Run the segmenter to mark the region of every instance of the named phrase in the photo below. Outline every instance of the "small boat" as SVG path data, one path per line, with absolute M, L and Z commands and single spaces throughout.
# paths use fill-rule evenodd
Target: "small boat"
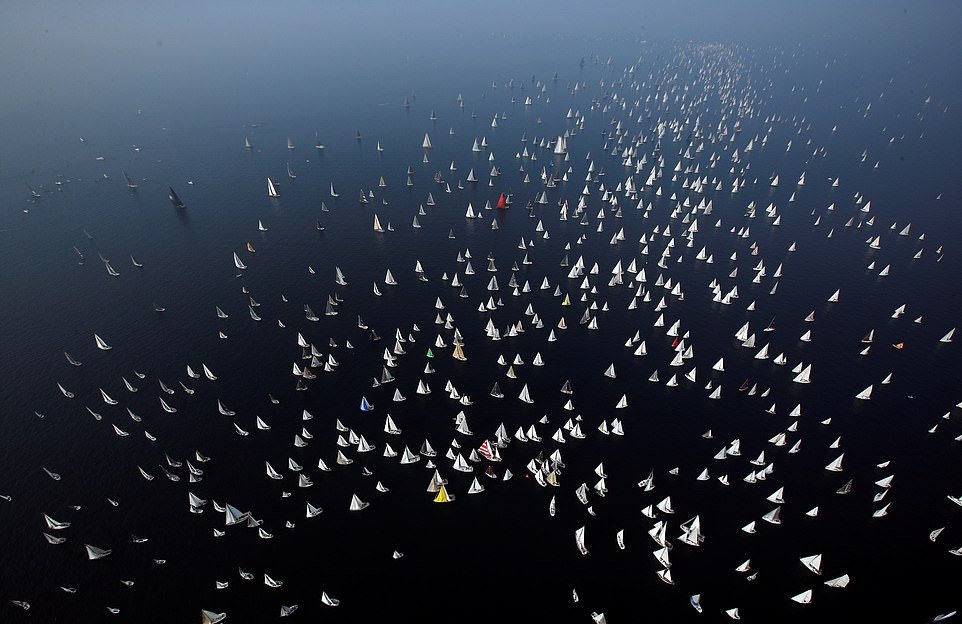
M 109 549 L 103 549 L 87 544 L 89 545 L 85 545 L 87 554 L 89 560 L 95 560 L 103 558 L 111 554 L 112 551 Z
M 125 180 L 127 187 L 131 189 L 137 189 L 139 185 L 134 182 L 128 175 L 125 170 L 122 169 L 122 174 Z
M 226 613 L 219 613 L 207 610 L 202 610 L 202 624 L 218 624 L 226 619 L 227 615 Z
M 321 603 L 327 606 L 335 607 L 340 604 L 340 600 L 332 597 L 327 594 L 327 592 L 322 592 Z
M 586 547 L 585 542 L 585 527 L 583 526 L 576 530 L 575 535 L 576 545 L 579 551 L 583 555 L 587 555 L 589 551 Z
M 813 591 L 810 589 L 796 595 L 792 597 L 792 600 L 800 604 L 810 604 L 812 600 Z
M 184 209 L 186 206 L 173 189 L 170 186 L 168 195 L 169 199 L 175 208 L 180 209 Z

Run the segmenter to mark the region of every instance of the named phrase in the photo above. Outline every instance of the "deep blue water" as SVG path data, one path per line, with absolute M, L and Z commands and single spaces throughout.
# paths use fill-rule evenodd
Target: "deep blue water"
M 0 117 L 0 598 L 2 621 L 197 621 L 199 610 L 226 611 L 230 623 L 277 618 L 281 605 L 299 604 L 293 619 L 418 621 L 727 621 L 723 609 L 738 607 L 744 621 L 926 621 L 959 607 L 958 345 L 937 340 L 960 321 L 962 268 L 954 243 L 962 233 L 954 159 L 960 131 L 959 46 L 943 37 L 959 10 L 938 4 L 807 16 L 738 4 L 731 14 L 693 5 L 704 19 L 687 28 L 670 9 L 424 6 L 230 9 L 183 6 L 140 14 L 104 6 L 73 8 L 65 15 L 23 6 L 7 28 L 1 82 L 11 88 Z M 466 456 L 503 422 L 510 433 L 547 415 L 542 444 L 511 442 L 496 468 L 509 482 L 481 477 L 484 462 L 462 475 L 442 455 L 456 438 Z M 643 508 L 670 495 L 673 587 L 660 583 Z M 440 453 L 434 460 L 456 498 L 451 505 L 433 504 L 424 459 L 413 467 L 382 457 L 384 443 L 417 450 L 426 436 Z M 657 146 L 664 177 L 639 194 L 650 212 L 618 193 L 621 211 L 602 201 L 600 186 L 643 185 L 651 168 L 658 122 L 686 124 L 678 137 L 670 129 Z M 220 513 L 189 514 L 187 491 L 262 518 L 273 539 L 259 539 L 254 529 L 227 528 Z M 298 393 L 290 363 L 302 364 L 297 331 L 341 364 L 333 374 L 317 370 L 308 391 Z M 652 300 L 628 311 L 635 286 L 608 286 L 618 260 L 645 268 Z M 524 467 L 539 451 L 563 453 L 562 487 L 541 489 Z M 336 467 L 336 418 L 378 447 Z M 396 329 L 417 338 L 400 357 L 394 383 L 372 388 Z M 671 172 L 690 142 L 693 158 L 683 161 L 723 186 L 692 194 Z M 589 496 L 593 517 L 573 491 L 604 461 L 609 493 Z M 434 324 L 439 297 L 463 337 L 467 363 L 451 359 L 453 331 Z M 687 244 L 677 203 L 713 202 Z M 676 319 L 695 357 L 671 369 L 672 339 L 664 332 Z M 699 514 L 707 541 L 697 549 L 676 540 L 679 523 Z M 584 225 L 558 219 L 566 199 L 573 211 L 594 161 Z M 701 127 L 741 123 L 734 141 L 689 136 L 697 119 Z M 588 438 L 556 444 L 549 435 L 579 414 Z M 489 317 L 502 330 L 522 321 L 525 334 L 493 343 L 483 332 Z M 568 162 L 533 141 L 570 132 Z M 545 191 L 541 168 L 571 175 L 547 192 L 548 205 L 524 206 Z M 750 463 L 764 449 L 774 473 L 749 486 Z M 759 519 L 776 506 L 765 498 L 784 485 L 783 525 Z M 600 271 L 588 280 L 567 278 L 566 255 Z M 620 157 L 630 141 L 648 158 L 640 174 Z M 816 577 L 798 562 L 799 556 L 824 553 L 824 575 Z M 741 297 L 729 306 L 712 302 L 711 280 Z M 792 384 L 791 367 L 814 363 L 813 384 Z M 667 225 L 675 239 L 667 270 L 657 267 Z M 735 330 L 749 320 L 759 345 L 740 348 Z M 620 417 L 626 436 L 602 436 L 599 421 Z M 188 379 L 184 367 L 208 364 L 218 380 Z M 659 274 L 681 283 L 683 301 L 653 283 Z M 316 484 L 305 490 L 286 465 L 295 459 Z M 623 343 L 640 331 L 649 355 L 637 358 Z M 448 380 L 475 401 L 467 408 L 446 397 Z M 193 484 L 185 468 L 169 468 L 163 454 L 205 471 Z M 752 357 L 766 341 L 788 367 Z M 515 195 L 508 211 L 483 211 L 509 189 Z M 734 439 L 741 439 L 742 456 L 711 459 Z M 489 293 L 486 256 L 497 262 L 498 293 Z M 748 557 L 759 576 L 751 583 L 733 569 Z M 894 473 L 893 486 L 881 503 L 873 482 Z M 585 525 L 589 555 L 576 552 L 573 531 Z M 473 437 L 454 432 L 453 417 L 463 409 Z M 766 442 L 798 420 L 787 447 Z M 46 529 L 42 513 L 73 524 L 63 532 Z M 517 380 L 495 361 L 520 355 Z M 342 298 L 339 315 L 322 316 L 329 294 Z M 347 511 L 352 492 L 372 503 L 361 513 Z M 532 292 L 513 296 L 507 285 L 517 261 L 516 280 Z M 847 589 L 824 588 L 822 581 L 849 573 Z M 577 323 L 593 302 L 597 332 Z M 403 429 L 401 437 L 382 433 L 386 413 Z M 172 185 L 188 206 L 177 212 L 166 198 Z M 746 379 L 770 396 L 749 396 L 737 389 Z M 302 426 L 314 435 L 305 449 L 292 445 Z M 88 562 L 82 544 L 114 551 Z M 441 279 L 459 273 L 469 298 Z M 504 304 L 492 313 L 477 312 L 490 295 Z M 698 617 L 687 597 L 701 593 L 706 612 Z M 722 400 L 708 400 L 707 381 L 723 386 Z M 266 177 L 278 182 L 281 198 L 266 198 Z M 776 228 L 763 210 L 772 202 L 783 217 Z M 286 477 L 276 482 L 264 475 L 267 460 Z M 844 472 L 823 469 L 844 450 Z M 503 175 L 487 186 L 492 154 Z M 340 608 L 320 604 L 321 591 L 341 599 Z M 468 248 L 476 275 L 455 260 Z M 753 285 L 754 266 L 764 259 L 767 275 Z M 874 345 L 866 357 L 861 337 L 875 329 Z M 135 192 L 123 185 L 122 168 L 140 184 Z M 230 258 L 236 251 L 249 267 L 239 274 Z M 545 328 L 535 328 L 525 310 L 531 304 Z M 47 544 L 43 531 L 68 538 L 62 545 Z M 789 597 L 813 588 L 813 605 Z M 614 156 L 616 124 L 628 131 Z M 655 491 L 636 486 L 654 470 Z M 624 528 L 627 549 L 617 549 L 614 533 Z M 358 313 L 382 339 L 359 330 Z M 376 408 L 366 414 L 356 408 L 363 395 Z M 359 205 L 359 190 L 374 191 L 370 205 Z M 413 267 L 420 260 L 429 281 L 417 281 Z M 419 378 L 431 385 L 428 397 L 415 393 Z M 325 511 L 304 518 L 305 500 Z M 875 383 L 871 402 L 853 396 Z M 758 534 L 747 535 L 739 527 L 758 520 Z M 487 490 L 468 495 L 476 474 Z M 524 383 L 536 402 L 516 400 Z M 373 217 L 395 228 L 378 235 Z M 204 465 L 193 460 L 196 450 L 213 459 Z

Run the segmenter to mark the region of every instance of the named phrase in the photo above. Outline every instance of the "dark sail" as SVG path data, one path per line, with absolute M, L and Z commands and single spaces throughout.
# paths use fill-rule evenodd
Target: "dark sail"
M 175 208 L 181 209 L 186 207 L 185 205 L 173 189 L 169 186 L 169 198 Z

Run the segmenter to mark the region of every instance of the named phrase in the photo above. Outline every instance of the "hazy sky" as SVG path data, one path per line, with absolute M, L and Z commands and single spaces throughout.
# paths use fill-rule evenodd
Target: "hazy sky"
M 725 1 L 617 2 L 524 1 L 488 0 L 484 2 L 331 0 L 278 2 L 213 1 L 117 2 L 107 0 L 35 2 L 12 0 L 5 4 L 0 25 L 0 75 L 7 97 L 29 94 L 37 81 L 59 81 L 107 70 L 150 72 L 162 71 L 157 78 L 167 78 L 164 68 L 214 72 L 231 71 L 241 64 L 267 59 L 279 63 L 301 61 L 278 54 L 296 50 L 344 61 L 370 59 L 385 53 L 402 54 L 427 42 L 473 51 L 481 59 L 493 45 L 511 46 L 523 39 L 637 37 L 652 39 L 702 39 L 788 45 L 828 38 L 881 53 L 892 50 L 947 53 L 960 60 L 956 29 L 962 22 L 962 3 L 950 1 L 885 0 L 834 2 Z M 496 45 L 493 36 L 503 36 L 506 40 Z
M 248 112 L 251 117 L 321 87 L 342 102 L 350 102 L 355 87 L 379 85 L 390 98 L 435 80 L 446 80 L 445 89 L 458 91 L 457 77 L 493 79 L 506 70 L 519 77 L 574 66 L 583 54 L 621 54 L 615 61 L 631 62 L 639 38 L 651 41 L 700 40 L 781 46 L 789 51 L 814 47 L 847 56 L 850 71 L 904 71 L 907 63 L 943 98 L 959 93 L 958 67 L 962 66 L 962 46 L 956 32 L 962 21 L 962 3 L 953 1 L 859 0 L 848 2 L 711 1 L 633 2 L 504 1 L 456 2 L 435 0 L 411 2 L 338 0 L 275 2 L 214 1 L 124 2 L 103 0 L 35 2 L 12 0 L 4 3 L 0 25 L 0 137 L 0 181 L 26 151 L 57 143 L 57 135 L 82 130 L 85 122 L 105 125 L 116 112 L 144 108 L 205 123 L 242 102 L 261 101 Z

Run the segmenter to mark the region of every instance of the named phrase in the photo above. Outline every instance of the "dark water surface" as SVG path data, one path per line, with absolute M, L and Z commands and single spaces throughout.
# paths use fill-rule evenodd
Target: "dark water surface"
M 960 344 L 938 339 L 960 322 L 962 262 L 955 247 L 962 232 L 955 156 L 961 144 L 958 68 L 962 54 L 945 35 L 959 10 L 934 3 L 905 12 L 893 4 L 838 13 L 817 7 L 824 19 L 754 5 L 453 8 L 431 4 L 258 8 L 177 6 L 138 14 L 106 5 L 67 11 L 21 6 L 5 33 L 0 71 L 0 622 L 198 621 L 199 610 L 227 611 L 229 622 L 265 622 L 298 603 L 292 621 L 586 621 L 602 610 L 610 622 L 728 621 L 723 609 L 738 607 L 745 622 L 926 621 L 957 607 L 962 560 L 945 552 L 959 546 Z M 456 437 L 465 457 L 502 423 L 510 433 L 535 422 L 542 444 L 511 442 L 495 470 L 514 472 L 509 482 L 482 477 L 485 462 L 463 475 L 443 455 Z M 438 468 L 457 498 L 451 505 L 433 504 L 425 458 L 410 467 L 381 456 L 385 444 L 417 451 L 426 436 L 438 451 Z M 669 495 L 674 587 L 656 579 L 652 521 L 639 513 Z M 636 209 L 637 200 L 617 194 L 621 215 L 602 199 L 599 184 L 644 186 L 661 122 L 686 124 L 658 144 L 665 176 L 639 194 L 651 213 Z M 334 373 L 317 369 L 307 391 L 296 392 L 290 366 L 306 364 L 296 343 L 297 331 L 341 364 Z M 255 529 L 227 527 L 209 503 L 203 514 L 188 513 L 187 491 L 261 518 L 272 539 L 259 539 Z M 618 260 L 645 268 L 652 300 L 628 310 L 637 287 L 607 285 Z M 561 487 L 542 489 L 524 467 L 540 451 L 562 450 Z M 353 465 L 336 466 L 336 418 L 378 447 L 373 453 L 344 449 Z M 723 183 L 700 196 L 671 173 L 690 143 L 693 158 L 682 162 Z M 397 381 L 372 389 L 396 330 L 415 334 L 393 371 Z M 589 495 L 594 517 L 573 491 L 605 462 L 608 496 Z M 690 249 L 678 203 L 711 201 Z M 664 331 L 679 318 L 695 357 L 671 369 L 672 339 Z M 454 332 L 434 323 L 439 297 L 463 337 L 467 363 L 450 358 Z M 698 549 L 676 541 L 679 523 L 699 514 L 707 541 Z M 559 220 L 560 201 L 575 210 L 593 160 L 585 225 Z M 572 168 L 569 181 L 547 190 L 548 205 L 524 206 L 546 190 L 539 174 Z M 688 136 L 700 126 L 742 125 L 733 142 Z M 637 151 L 648 155 L 641 173 L 622 165 L 628 139 L 647 138 Z M 588 438 L 557 444 L 549 439 L 577 414 Z M 749 463 L 764 449 L 774 474 L 752 486 L 741 479 L 757 467 Z M 569 162 L 532 143 L 568 132 Z M 759 519 L 776 506 L 765 497 L 784 485 L 783 525 Z M 522 321 L 525 334 L 494 342 L 484 335 L 490 317 L 501 332 Z M 733 306 L 714 303 L 708 285 L 739 286 Z M 758 337 L 756 349 L 741 348 L 732 336 L 747 320 Z M 186 468 L 170 468 L 164 455 L 201 467 L 201 482 L 189 483 Z M 792 384 L 796 363 L 814 363 L 813 384 Z M 798 559 L 823 552 L 825 574 L 813 576 Z M 567 256 L 600 273 L 568 280 Z M 682 284 L 685 299 L 653 285 L 659 274 Z M 488 253 L 495 258 L 500 291 L 486 291 Z M 447 348 L 434 348 L 434 374 L 424 375 L 425 354 L 440 333 Z M 639 331 L 649 355 L 637 358 L 623 343 Z M 626 436 L 596 431 L 601 420 L 622 419 Z M 656 264 L 669 239 L 661 234 L 669 224 L 675 246 L 664 270 Z M 752 356 L 767 341 L 789 366 Z M 892 490 L 876 504 L 874 481 L 894 474 Z M 737 437 L 743 454 L 723 461 L 711 459 Z M 482 210 L 508 190 L 514 205 L 507 211 Z M 462 406 L 446 396 L 449 379 L 475 405 Z M 464 409 L 473 436 L 454 432 L 453 417 Z M 84 543 L 112 549 L 109 557 L 88 561 Z M 573 532 L 584 525 L 590 555 L 576 551 Z M 733 568 L 749 557 L 758 578 L 752 583 Z M 298 489 L 292 457 L 316 483 Z M 335 317 L 322 316 L 329 294 L 344 299 Z M 516 380 L 496 361 L 522 356 Z M 577 322 L 595 302 L 597 332 Z M 848 572 L 853 581 L 845 590 L 821 582 Z M 767 443 L 798 420 L 785 448 Z M 516 281 L 532 291 L 514 296 L 507 284 L 517 261 Z M 813 605 L 797 605 L 789 597 L 813 587 Z M 177 212 L 166 198 L 172 185 L 188 206 Z M 410 227 L 420 205 L 433 193 L 420 229 Z M 355 492 L 372 506 L 359 513 L 347 511 Z M 469 298 L 441 280 L 458 272 Z M 205 362 L 218 380 L 188 379 Z M 646 494 L 636 484 L 654 470 L 656 489 Z M 705 383 L 722 384 L 722 400 L 709 401 Z M 466 493 L 476 474 L 487 490 L 475 497 Z M 305 426 L 314 435 L 307 446 L 291 444 Z M 477 306 L 493 296 L 504 305 L 481 314 Z M 430 163 L 423 164 L 422 135 L 431 133 Z M 754 285 L 752 268 L 763 259 L 768 274 Z M 282 196 L 266 198 L 266 177 L 273 177 Z M 855 393 L 875 383 L 871 402 L 854 400 Z M 488 186 L 491 153 L 503 174 Z M 866 357 L 860 338 L 875 329 L 875 342 Z M 42 513 L 72 525 L 49 531 Z M 778 227 L 763 210 L 773 202 L 782 216 Z M 688 596 L 701 593 L 705 613 L 693 611 Z M 468 248 L 476 275 L 455 259 Z M 357 314 L 383 339 L 370 343 Z M 843 473 L 823 469 L 845 452 Z M 262 584 L 264 572 L 285 583 L 276 590 Z M 535 402 L 529 406 L 516 398 L 526 383 Z M 333 609 L 320 602 L 322 591 L 343 601 Z M 761 393 L 750 396 L 737 388 L 748 378 Z M 335 265 L 347 273 L 348 286 L 334 284 Z M 456 188 L 472 167 L 481 181 Z M 260 304 L 255 322 L 242 287 Z M 375 233 L 374 213 L 395 231 Z M 539 330 L 525 312 L 530 304 L 545 326 Z M 499 401 L 488 394 L 496 380 L 507 396 Z M 357 202 L 359 190 L 374 190 L 370 205 Z M 628 136 L 613 156 L 620 121 Z M 848 479 L 855 479 L 851 495 L 834 494 Z M 389 413 L 401 436 L 383 433 Z M 624 528 L 627 549 L 618 550 L 614 534 Z M 305 500 L 325 511 L 304 518 Z M 417 281 L 413 266 L 420 260 L 428 281 Z M 557 517 L 548 517 L 548 499 L 557 496 Z M 99 252 L 121 275 L 107 276 Z M 69 401 L 56 389 L 58 381 L 77 396 Z M 463 218 L 469 201 L 482 219 Z M 232 252 L 248 265 L 239 278 Z M 285 478 L 268 479 L 266 460 Z M 715 264 L 695 260 L 704 246 Z M 439 170 L 453 192 L 432 181 Z M 754 518 L 758 534 L 738 530 Z M 255 574 L 254 582 L 238 577 L 238 567 Z M 93 333 L 114 347 L 97 350 Z M 43 531 L 68 539 L 53 546 Z M 415 394 L 420 378 L 433 394 Z M 122 169 L 140 184 L 127 189 Z

